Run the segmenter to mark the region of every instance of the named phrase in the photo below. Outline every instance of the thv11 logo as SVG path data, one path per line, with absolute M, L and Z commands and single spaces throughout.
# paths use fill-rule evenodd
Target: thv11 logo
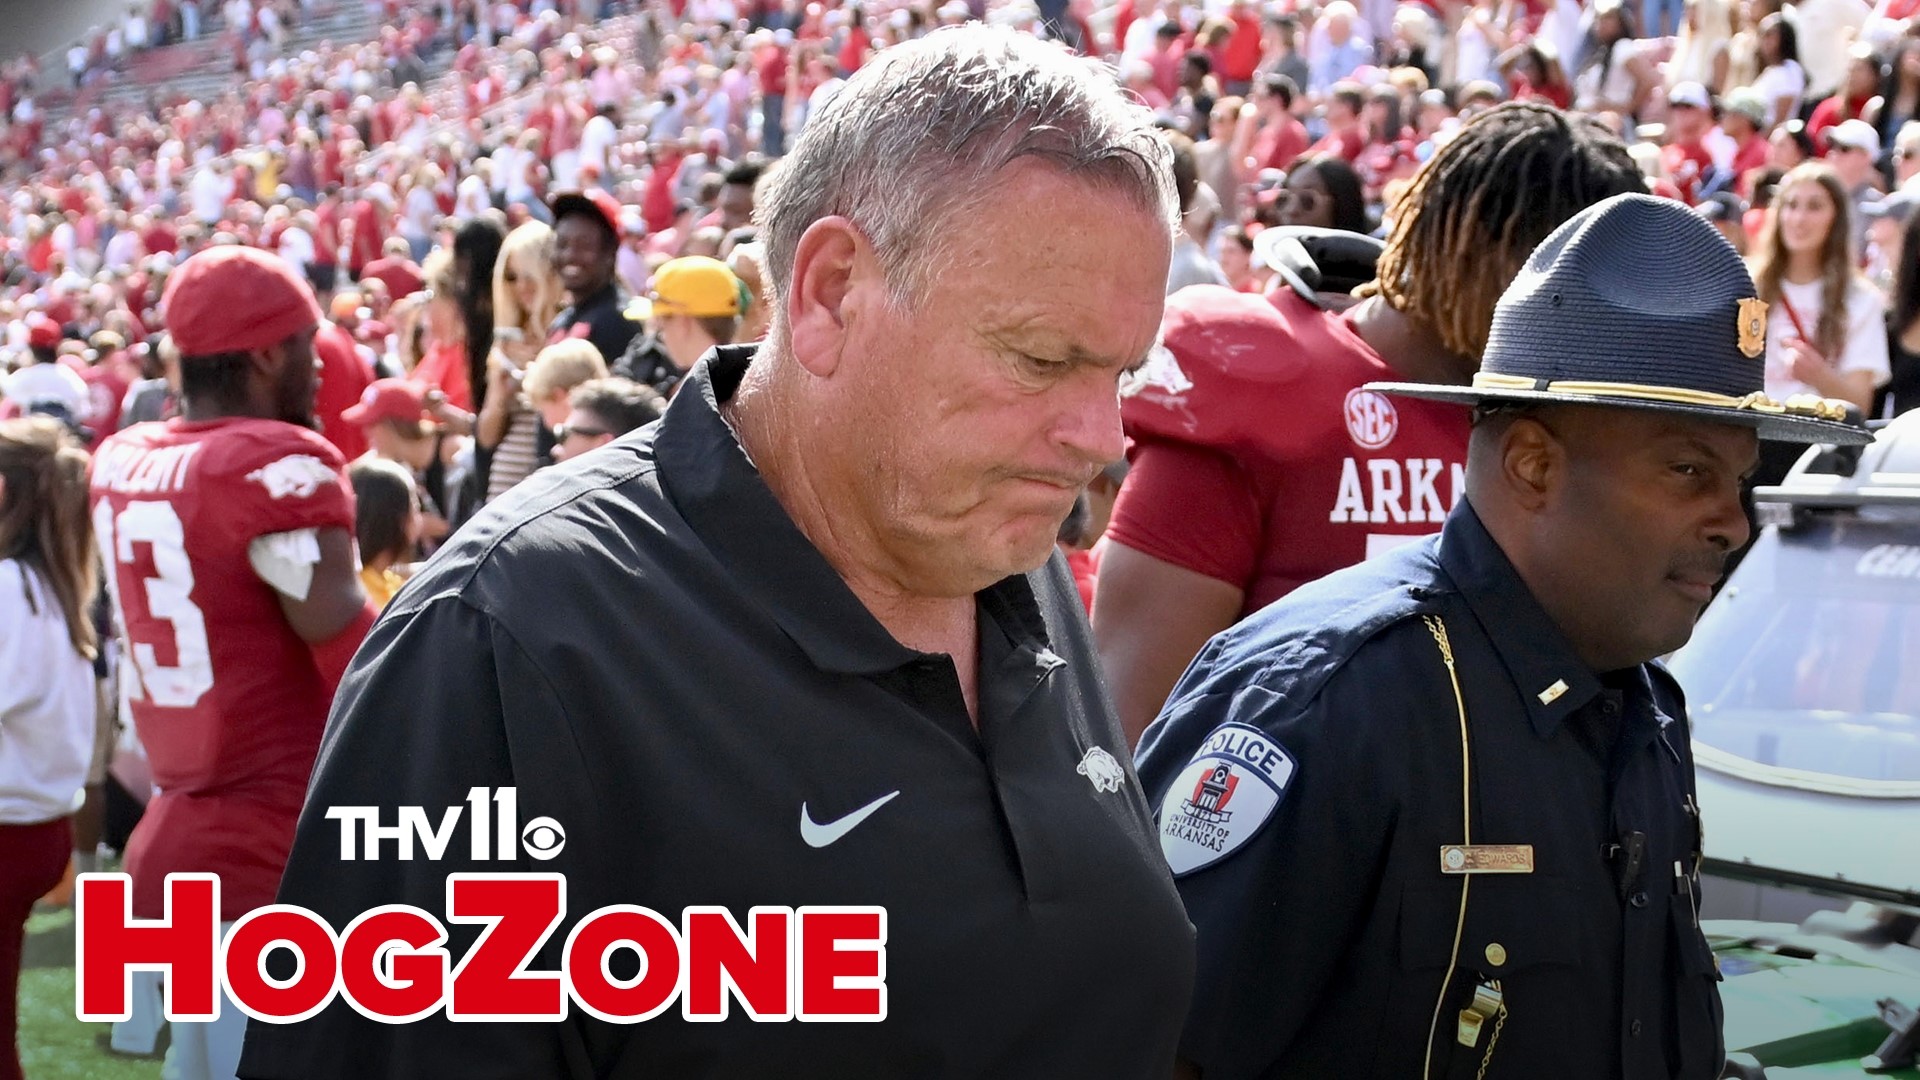
M 462 804 L 430 810 L 422 806 L 398 806 L 390 823 L 382 823 L 383 808 L 374 806 L 331 806 L 324 815 L 339 822 L 341 861 L 414 860 L 416 847 L 428 862 L 444 858 L 463 819 L 466 823 L 467 855 L 472 861 L 515 861 L 521 852 L 538 861 L 551 860 L 561 853 L 567 840 L 564 828 L 551 817 L 537 816 L 521 826 L 518 820 L 517 790 L 512 787 L 493 788 L 473 787 Z

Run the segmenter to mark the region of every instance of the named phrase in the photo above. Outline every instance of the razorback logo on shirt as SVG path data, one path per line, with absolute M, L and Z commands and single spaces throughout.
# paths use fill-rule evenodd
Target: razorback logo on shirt
M 1126 775 L 1118 760 L 1103 748 L 1097 746 L 1088 750 L 1076 768 L 1077 773 L 1087 777 L 1098 792 L 1118 792 L 1126 780 Z
M 308 454 L 293 454 L 278 459 L 247 474 L 247 479 L 260 483 L 274 500 L 289 497 L 306 498 L 320 488 L 337 480 L 335 472 L 319 459 Z
M 1159 821 L 1163 854 L 1176 878 L 1210 866 L 1244 845 L 1268 822 L 1279 805 L 1296 770 L 1295 760 L 1280 744 L 1255 727 L 1240 723 L 1225 723 L 1210 734 L 1171 785 L 1160 808 Z

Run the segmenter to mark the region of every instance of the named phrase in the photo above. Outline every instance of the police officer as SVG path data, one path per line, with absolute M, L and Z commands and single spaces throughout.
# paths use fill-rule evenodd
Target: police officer
M 1498 304 L 1483 368 L 1470 386 L 1374 384 L 1381 391 L 1476 405 L 1463 499 L 1438 535 L 1306 586 L 1209 643 L 1142 744 L 1139 769 L 1198 939 L 1197 991 L 1179 1051 L 1186 1074 L 1206 1077 L 1716 1078 L 1722 1065 L 1717 967 L 1697 922 L 1701 839 L 1682 691 L 1655 659 L 1685 643 L 1731 552 L 1748 538 L 1738 494 L 1762 440 L 1865 442 L 1831 401 L 1770 402 L 1761 391 L 1766 312 L 1736 252 L 1680 203 L 1622 194 L 1583 212 L 1548 237 Z

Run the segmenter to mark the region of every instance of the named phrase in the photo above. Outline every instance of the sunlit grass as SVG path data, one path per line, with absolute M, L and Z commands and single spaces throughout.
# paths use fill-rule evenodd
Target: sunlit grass
M 160 1075 L 160 1062 L 122 1059 L 110 1055 L 96 1046 L 96 1036 L 106 1033 L 111 1025 L 82 1023 L 74 1017 L 73 922 L 71 910 L 36 916 L 29 921 L 19 996 L 20 1017 L 18 1041 L 26 1080 L 156 1080 Z

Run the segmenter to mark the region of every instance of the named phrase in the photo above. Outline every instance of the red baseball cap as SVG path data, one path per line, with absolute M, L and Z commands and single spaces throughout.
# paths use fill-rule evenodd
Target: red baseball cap
M 309 285 L 279 255 L 244 246 L 228 245 L 207 249 L 190 257 L 170 274 L 161 300 L 168 331 L 184 358 L 264 349 L 320 322 L 322 315 Z
M 599 188 L 586 191 L 570 191 L 556 194 L 551 201 L 550 207 L 556 228 L 561 219 L 570 214 L 580 213 L 592 216 L 606 226 L 617 242 L 625 235 L 621 225 L 622 205 L 609 193 Z
M 428 421 L 432 419 L 425 406 L 425 398 L 429 388 L 425 384 L 405 379 L 388 378 L 375 381 L 364 390 L 358 403 L 348 407 L 341 412 L 342 419 L 357 426 L 370 426 L 382 420 L 392 420 L 401 422 Z
M 27 314 L 24 320 L 28 333 L 28 342 L 31 347 L 40 349 L 51 350 L 57 348 L 64 336 L 64 332 L 60 324 L 52 318 L 38 311 L 34 311 Z

